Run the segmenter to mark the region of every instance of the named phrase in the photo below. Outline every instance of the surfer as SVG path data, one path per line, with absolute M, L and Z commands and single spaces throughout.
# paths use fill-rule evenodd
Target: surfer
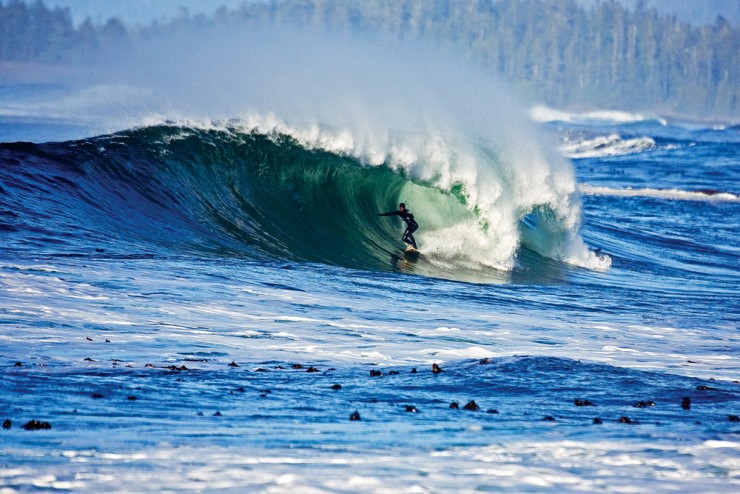
M 379 213 L 379 216 L 392 216 L 396 215 L 401 217 L 406 223 L 407 227 L 403 235 L 402 240 L 406 243 L 411 245 L 414 249 L 418 249 L 417 245 L 413 236 L 413 234 L 418 228 L 418 223 L 414 220 L 414 216 L 406 207 L 404 203 L 400 203 L 399 210 L 385 213 Z

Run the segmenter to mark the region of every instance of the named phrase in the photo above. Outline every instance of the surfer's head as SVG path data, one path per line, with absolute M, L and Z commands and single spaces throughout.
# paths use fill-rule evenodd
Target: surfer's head
M 402 211 L 406 209 L 405 203 L 400 203 L 399 208 Z

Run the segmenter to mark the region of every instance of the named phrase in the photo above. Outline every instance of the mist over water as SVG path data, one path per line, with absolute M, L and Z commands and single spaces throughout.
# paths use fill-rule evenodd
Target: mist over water
M 531 121 L 524 104 L 502 82 L 432 46 L 385 39 L 255 25 L 246 30 L 232 27 L 177 33 L 109 50 L 94 63 L 48 82 L 64 89 L 15 103 L 12 109 L 18 114 L 83 123 L 91 135 L 162 124 L 190 129 L 291 137 L 308 150 L 323 150 L 357 160 L 360 166 L 386 166 L 411 180 L 399 193 L 425 221 L 419 234 L 431 261 L 439 267 L 461 266 L 474 269 L 513 270 L 522 246 L 547 258 L 593 269 L 609 269 L 610 257 L 591 252 L 580 235 L 582 212 L 580 192 L 601 190 L 578 185 L 573 168 L 549 135 Z M 655 141 L 648 137 L 624 139 L 612 134 L 566 144 L 565 154 L 574 158 L 600 156 L 605 145 L 615 154 L 652 149 Z M 613 112 L 585 113 L 585 122 L 642 121 L 644 115 Z M 573 119 L 565 113 L 542 116 L 543 110 L 532 112 L 536 121 Z
M 470 214 L 465 218 L 453 214 L 435 198 L 415 197 L 414 186 L 403 192 L 421 217 L 429 213 L 428 229 L 420 233 L 431 259 L 447 266 L 451 261 L 511 271 L 521 242 L 545 257 L 598 269 L 609 267 L 608 258 L 593 256 L 580 238 L 580 202 L 572 168 L 545 134 L 530 121 L 524 107 L 503 83 L 431 46 L 359 36 L 350 37 L 284 27 L 252 27 L 247 30 L 211 28 L 144 41 L 109 52 L 105 63 L 83 69 L 74 81 L 63 81 L 70 88 L 65 97 L 38 105 L 36 110 L 46 114 L 61 113 L 107 132 L 165 123 L 200 128 L 241 128 L 245 132 L 290 136 L 309 149 L 319 149 L 357 159 L 362 166 L 386 165 L 421 185 L 456 195 Z M 539 218 L 534 229 L 526 228 L 519 222 L 527 215 Z

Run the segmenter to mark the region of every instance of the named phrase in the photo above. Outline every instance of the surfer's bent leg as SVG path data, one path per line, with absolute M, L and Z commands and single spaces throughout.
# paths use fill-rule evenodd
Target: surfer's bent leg
M 408 237 L 409 237 L 409 232 L 410 228 L 406 228 L 402 237 L 402 241 L 406 243 L 411 243 Z
M 419 227 L 417 226 L 409 226 L 405 231 L 402 240 L 406 243 L 410 244 L 416 249 L 418 248 L 414 238 L 413 236 L 413 232 Z

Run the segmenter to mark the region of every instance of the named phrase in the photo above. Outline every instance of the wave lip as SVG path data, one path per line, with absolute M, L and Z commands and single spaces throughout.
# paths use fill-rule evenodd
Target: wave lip
M 649 197 L 669 200 L 692 201 L 719 202 L 740 203 L 740 196 L 733 193 L 713 190 L 705 190 L 687 191 L 676 189 L 665 189 L 643 188 L 636 189 L 630 188 L 613 188 L 601 186 L 595 186 L 587 184 L 581 184 L 579 189 L 584 195 L 601 196 L 630 197 Z

